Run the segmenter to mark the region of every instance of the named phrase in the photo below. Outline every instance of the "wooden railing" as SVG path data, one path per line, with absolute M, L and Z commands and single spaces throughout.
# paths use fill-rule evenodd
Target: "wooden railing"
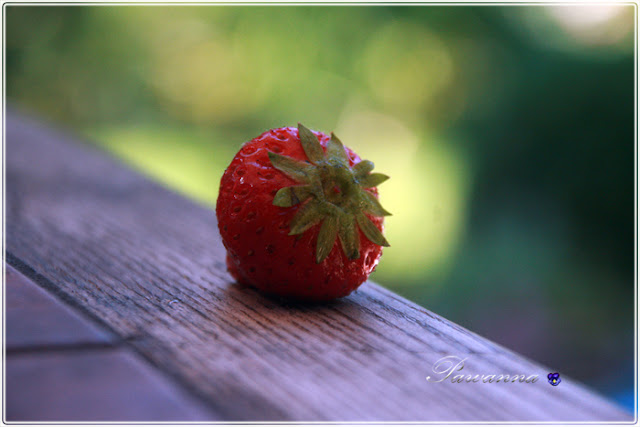
M 218 234 L 214 212 L 168 190 L 120 164 L 106 154 L 32 118 L 10 111 L 6 117 L 6 259 L 10 266 L 7 275 L 6 420 L 177 420 L 343 421 L 634 421 L 634 416 L 565 376 L 559 386 L 551 386 L 545 377 L 551 370 L 493 343 L 369 281 L 351 296 L 328 304 L 312 305 L 285 303 L 236 284 L 226 272 L 224 250 Z M 434 374 L 434 365 L 448 355 L 452 361 L 464 360 L 465 367 L 439 382 L 446 374 Z M 85 326 L 60 327 L 53 318 L 70 316 Z M 41 311 L 29 309 L 29 301 L 42 301 Z M 84 331 L 78 339 L 74 327 Z

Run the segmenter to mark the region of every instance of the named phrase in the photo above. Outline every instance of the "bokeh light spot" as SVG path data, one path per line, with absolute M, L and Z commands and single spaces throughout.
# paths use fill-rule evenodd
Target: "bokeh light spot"
M 552 6 L 547 9 L 550 16 L 568 33 L 580 42 L 589 45 L 609 45 L 617 43 L 633 30 L 633 20 L 628 18 L 633 17 L 633 8 L 627 5 L 607 4 L 589 4 L 591 5 Z
M 452 82 L 453 68 L 452 56 L 443 40 L 423 26 L 414 26 L 405 24 L 394 23 L 382 29 L 373 37 L 363 55 L 363 63 L 367 81 L 372 92 L 381 102 L 403 110 L 414 110 L 426 105 Z

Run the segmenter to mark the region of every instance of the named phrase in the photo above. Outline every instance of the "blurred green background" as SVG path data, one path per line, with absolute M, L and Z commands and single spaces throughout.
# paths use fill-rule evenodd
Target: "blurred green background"
M 380 187 L 382 204 L 394 213 L 386 222 L 386 234 L 391 243 L 372 279 L 460 324 L 596 388 L 632 409 L 634 396 L 634 30 L 634 6 L 584 5 L 580 6 L 340 6 L 92 6 L 6 6 L 6 89 L 8 105 L 36 114 L 82 134 L 153 178 L 213 208 L 221 175 L 241 143 L 270 128 L 304 123 L 314 129 L 333 132 L 392 179 Z

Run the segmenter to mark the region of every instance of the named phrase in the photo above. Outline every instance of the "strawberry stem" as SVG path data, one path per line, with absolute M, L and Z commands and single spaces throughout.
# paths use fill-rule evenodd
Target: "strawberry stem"
M 325 152 L 313 132 L 299 123 L 298 130 L 300 142 L 309 162 L 304 162 L 269 151 L 269 158 L 273 166 L 302 185 L 281 188 L 274 197 L 273 204 L 280 207 L 286 208 L 302 203 L 306 203 L 297 212 L 290 225 L 290 235 L 300 234 L 322 221 L 316 248 L 316 260 L 319 264 L 328 256 L 338 237 L 345 255 L 350 259 L 358 259 L 360 255 L 359 228 L 370 241 L 381 246 L 390 246 L 380 231 L 365 214 L 376 216 L 392 215 L 382 207 L 376 197 L 366 189 L 375 187 L 388 179 L 386 175 L 371 172 L 375 166 L 371 161 L 364 160 L 350 168 L 346 149 L 340 140 L 332 133 Z

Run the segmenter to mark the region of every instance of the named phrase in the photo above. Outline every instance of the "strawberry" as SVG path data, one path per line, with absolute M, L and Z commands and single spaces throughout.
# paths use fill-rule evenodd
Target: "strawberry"
M 233 277 L 239 282 L 251 285 L 267 293 L 300 300 L 325 301 L 348 295 L 364 282 L 379 262 L 383 246 L 389 246 L 383 235 L 383 216 L 390 215 L 378 202 L 376 186 L 388 179 L 386 175 L 371 172 L 374 166 L 372 162 L 361 159 L 335 136 L 312 131 L 299 124 L 297 128 L 287 127 L 270 130 L 244 144 L 223 174 L 216 209 L 220 233 L 227 252 L 227 266 Z

